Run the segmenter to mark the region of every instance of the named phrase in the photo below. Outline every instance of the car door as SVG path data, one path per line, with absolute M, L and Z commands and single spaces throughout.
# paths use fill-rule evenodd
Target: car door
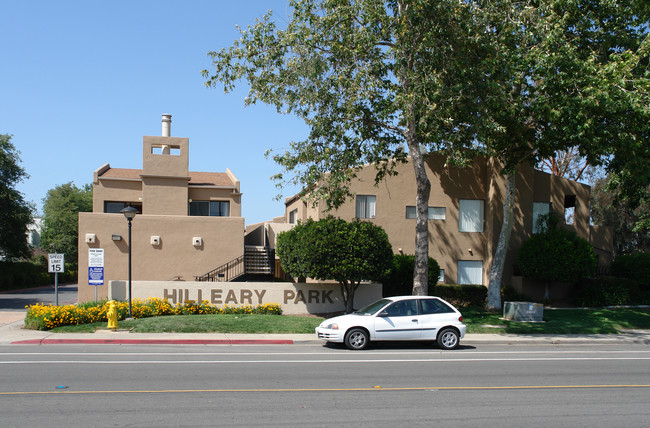
M 420 320 L 422 332 L 421 338 L 435 340 L 438 332 L 440 328 L 448 325 L 457 322 L 457 315 L 453 308 L 452 308 L 444 302 L 438 299 L 420 299 L 420 304 L 421 316 Z
M 419 339 L 421 335 L 420 315 L 418 313 L 417 299 L 407 299 L 394 302 L 375 316 L 375 340 L 410 340 Z

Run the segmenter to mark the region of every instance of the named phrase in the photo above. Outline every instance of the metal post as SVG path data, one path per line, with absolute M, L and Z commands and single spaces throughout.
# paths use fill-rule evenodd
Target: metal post
M 58 272 L 55 272 L 55 305 L 57 306 L 59 305 L 58 286 Z
M 132 219 L 128 217 L 128 245 L 129 249 L 128 254 L 128 289 L 129 311 L 129 318 L 132 318 L 132 273 L 131 250 L 131 233 Z

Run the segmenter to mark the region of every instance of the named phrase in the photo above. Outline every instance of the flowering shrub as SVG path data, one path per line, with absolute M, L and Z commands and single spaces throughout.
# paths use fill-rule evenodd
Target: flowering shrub
M 270 303 L 254 306 L 250 305 L 234 306 L 225 305 L 221 307 L 213 305 L 206 301 L 199 302 L 187 301 L 182 304 L 171 305 L 167 300 L 157 298 L 145 299 L 132 299 L 132 318 L 141 318 L 171 315 L 218 314 L 255 314 L 282 315 L 282 310 L 279 304 Z M 90 302 L 78 305 L 69 305 L 59 306 L 38 304 L 27 306 L 27 312 L 25 320 L 25 328 L 37 330 L 48 330 L 59 326 L 84 324 L 98 322 L 107 322 L 108 301 L 104 300 L 97 302 Z M 118 320 L 124 320 L 128 315 L 128 302 L 116 301 Z

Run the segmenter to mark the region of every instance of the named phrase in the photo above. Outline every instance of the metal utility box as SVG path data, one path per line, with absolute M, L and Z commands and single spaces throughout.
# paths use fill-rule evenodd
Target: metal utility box
M 538 303 L 526 302 L 504 302 L 504 313 L 503 318 L 507 320 L 518 321 L 539 322 L 543 322 L 543 305 Z

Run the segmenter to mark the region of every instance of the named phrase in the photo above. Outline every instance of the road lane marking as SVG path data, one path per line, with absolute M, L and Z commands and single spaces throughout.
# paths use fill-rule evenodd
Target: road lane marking
M 416 387 L 384 387 L 378 386 L 354 388 L 281 388 L 227 389 L 215 389 L 141 390 L 108 390 L 72 391 L 68 390 L 0 392 L 0 396 L 50 395 L 55 394 L 64 394 L 85 395 L 96 394 L 155 393 L 165 394 L 182 393 L 234 393 L 238 392 L 249 393 L 262 392 L 260 393 L 277 392 L 364 392 L 407 391 L 456 391 L 479 390 L 538 390 L 561 389 L 615 389 L 650 388 L 648 384 L 622 384 L 618 385 L 538 385 L 508 386 L 464 386 L 446 387 L 442 386 Z
M 93 356 L 178 356 L 229 356 L 260 356 L 291 355 L 298 356 L 309 355 L 332 356 L 342 356 L 340 355 L 365 357 L 373 355 L 411 355 L 415 354 L 455 356 L 480 355 L 506 355 L 519 354 L 523 355 L 546 354 L 650 354 L 650 350 L 621 350 L 617 351 L 607 350 L 575 351 L 557 351 L 555 350 L 543 351 L 470 351 L 466 352 L 461 350 L 451 351 L 417 351 L 409 350 L 399 351 L 363 352 L 342 350 L 341 352 L 333 352 L 329 353 L 319 352 L 86 352 L 12 352 L 0 353 L 0 356 L 58 355 Z
M 465 363 L 474 362 L 528 362 L 533 361 L 538 362 L 567 361 L 641 361 L 650 360 L 650 357 L 559 357 L 555 358 L 542 357 L 538 358 L 465 358 L 443 359 L 331 359 L 313 359 L 303 360 L 293 359 L 271 360 L 195 360 L 187 361 L 165 360 L 155 360 L 103 361 L 99 360 L 95 361 L 83 360 L 38 360 L 26 361 L 22 360 L 6 361 L 0 361 L 0 364 L 110 364 L 247 364 L 251 363 L 260 364 L 287 364 L 342 363 L 361 363 L 365 364 L 374 363 L 393 363 L 397 362 L 404 363 L 412 362 L 455 363 L 461 362 Z

